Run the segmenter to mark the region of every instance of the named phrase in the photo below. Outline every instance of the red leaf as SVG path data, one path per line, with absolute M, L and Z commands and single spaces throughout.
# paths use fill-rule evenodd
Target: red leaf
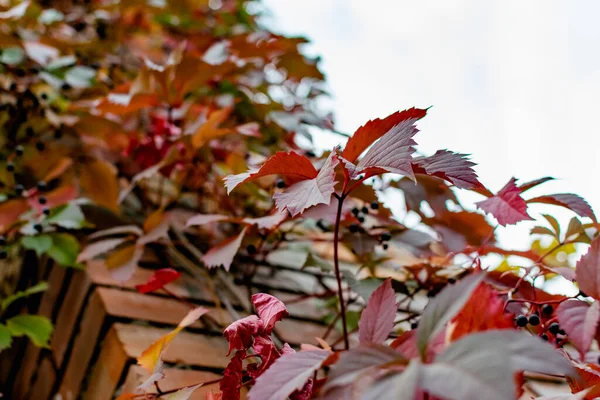
M 576 269 L 576 277 L 580 290 L 587 294 L 589 296 L 593 297 L 598 300 L 600 299 L 600 236 L 593 240 L 587 253 L 577 262 Z
M 582 217 L 588 217 L 595 221 L 597 221 L 594 213 L 590 205 L 584 199 L 577 195 L 568 193 L 562 193 L 560 194 L 546 195 L 527 200 L 527 203 L 543 203 L 561 206 L 570 210 Z
M 309 159 L 294 152 L 278 152 L 271 157 L 258 169 L 251 169 L 245 173 L 234 175 L 230 175 L 224 178 L 226 188 L 229 193 L 240 184 L 262 177 L 275 174 L 295 177 L 303 180 L 316 178 L 318 173 L 312 164 Z
M 416 119 L 412 118 L 395 125 L 386 133 L 370 148 L 362 159 L 357 163 L 355 171 L 351 172 L 352 177 L 365 173 L 368 177 L 386 172 L 401 174 L 415 180 L 412 168 L 412 155 L 415 150 L 413 146 L 417 143 L 412 138 L 418 131 L 414 125 Z
M 233 358 L 230 361 L 223 373 L 223 377 L 219 383 L 219 387 L 222 393 L 222 398 L 234 400 L 239 400 L 243 374 L 243 367 L 242 362 L 245 356 L 245 351 L 237 351 Z
M 446 150 L 438 150 L 434 155 L 427 157 L 418 157 L 414 158 L 412 166 L 414 173 L 435 176 L 447 180 L 459 188 L 464 189 L 468 189 L 476 187 L 482 187 L 475 172 L 472 167 L 477 165 L 466 158 L 468 155 L 453 152 Z
M 329 204 L 335 187 L 335 168 L 339 161 L 337 157 L 333 151 L 328 157 L 318 173 L 313 179 L 304 180 L 294 184 L 282 192 L 276 193 L 273 197 L 276 203 L 277 208 L 281 211 L 287 209 L 293 217 L 301 213 L 306 209 L 317 204 Z
M 27 211 L 28 211 L 29 207 L 26 200 L 22 199 L 13 199 L 0 203 L 0 232 L 4 232 L 14 223 L 19 220 L 20 215 Z
M 524 183 L 519 185 L 519 189 L 520 189 L 522 193 L 528 190 L 546 182 L 555 179 L 552 177 L 545 177 Z
M 514 328 L 514 316 L 508 313 L 504 312 L 504 301 L 499 297 L 498 293 L 486 284 L 481 284 L 473 293 L 463 309 L 453 319 L 449 328 L 450 332 L 450 340 L 454 341 L 470 333 L 479 332 L 494 329 Z
M 593 340 L 600 317 L 600 307 L 597 301 L 590 305 L 585 302 L 577 300 L 568 300 L 561 303 L 556 310 L 556 314 L 560 325 L 566 332 L 570 341 L 580 352 L 582 359 L 587 351 L 590 347 Z
M 520 196 L 520 189 L 515 185 L 516 179 L 512 178 L 495 196 L 475 204 L 484 211 L 491 214 L 497 219 L 499 224 L 504 226 L 510 224 L 514 224 L 521 221 L 533 219 L 527 213 L 527 204 L 524 199 Z
M 324 361 L 330 356 L 330 352 L 323 350 L 305 351 L 285 355 L 276 360 L 271 367 L 264 372 L 261 376 L 257 378 L 255 384 L 249 392 L 248 397 L 249 400 L 286 400 L 294 391 L 303 389 L 306 383 L 312 376 L 315 371 L 319 369 Z
M 288 315 L 288 312 L 283 302 L 271 295 L 263 293 L 257 293 L 252 296 L 252 302 L 260 319 L 262 320 L 266 334 L 271 334 L 274 324 L 279 321 L 284 317 Z
M 276 359 L 280 358 L 280 354 L 273 342 L 269 337 L 257 336 L 254 340 L 252 348 L 255 354 L 260 357 L 261 361 L 260 365 L 252 364 L 248 365 L 248 375 L 254 379 L 261 375 L 264 371 L 272 365 Z
M 383 119 L 376 119 L 368 121 L 365 125 L 359 127 L 353 135 L 348 141 L 342 155 L 347 160 L 353 163 L 370 145 L 383 136 L 395 126 L 403 122 L 408 121 L 409 126 L 426 115 L 427 110 L 414 108 L 410 108 L 401 112 L 399 111 Z
M 250 347 L 253 341 L 253 337 L 263 330 L 263 323 L 256 315 L 251 315 L 235 321 L 226 328 L 224 332 L 225 337 L 229 343 L 229 350 L 228 354 L 230 354 L 232 350 L 244 350 Z
M 361 315 L 359 323 L 359 335 L 361 343 L 369 342 L 376 343 L 381 343 L 385 341 L 393 329 L 397 308 L 394 289 L 392 289 L 391 278 L 381 284 L 372 294 L 366 306 Z
M 238 251 L 247 229 L 246 226 L 238 235 L 227 239 L 213 247 L 202 257 L 203 263 L 209 268 L 223 266 L 228 272 L 234 257 Z
M 147 293 L 155 291 L 161 288 L 167 284 L 177 279 L 181 276 L 181 273 L 171 268 L 165 268 L 157 271 L 151 276 L 145 284 L 136 285 L 136 289 L 141 293 Z

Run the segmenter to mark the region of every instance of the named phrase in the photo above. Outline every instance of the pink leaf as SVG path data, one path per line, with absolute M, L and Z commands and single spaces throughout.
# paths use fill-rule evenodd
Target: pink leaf
M 446 150 L 438 150 L 434 155 L 427 157 L 415 157 L 412 164 L 414 173 L 435 176 L 447 180 L 459 188 L 464 189 L 468 189 L 476 187 L 482 187 L 475 172 L 472 167 L 477 165 L 466 158 L 468 155 L 453 152 Z
M 370 176 L 385 172 L 389 172 L 404 175 L 415 181 L 412 165 L 412 155 L 415 150 L 413 146 L 417 143 L 412 138 L 418 131 L 414 124 L 417 119 L 412 118 L 395 125 L 372 146 L 358 163 L 354 175 L 365 173 Z
M 130 259 L 121 265 L 114 269 L 110 269 L 110 273 L 112 277 L 116 280 L 120 282 L 125 282 L 129 280 L 133 275 L 143 254 L 144 250 L 143 246 L 135 246 L 133 253 Z
M 279 358 L 280 354 L 273 342 L 270 338 L 262 336 L 257 336 L 254 340 L 252 348 L 255 354 L 260 357 L 261 361 L 260 365 L 252 364 L 248 365 L 248 375 L 252 378 L 256 378 L 262 374 L 265 370 L 273 364 L 275 360 Z
M 522 193 L 530 189 L 549 181 L 555 179 L 552 177 L 544 177 L 532 181 L 526 182 L 522 184 L 519 185 L 519 189 L 520 189 Z
M 265 176 L 276 174 L 280 175 L 291 176 L 301 180 L 317 178 L 317 171 L 309 159 L 294 152 L 278 152 L 267 160 L 259 169 L 252 169 L 245 173 L 234 175 L 230 175 L 224 178 L 226 188 L 229 193 L 240 184 Z
M 141 293 L 147 293 L 155 291 L 162 288 L 167 284 L 177 279 L 181 276 L 181 273 L 171 268 L 165 268 L 157 271 L 151 276 L 145 284 L 136 285 L 136 289 Z
M 248 136 L 253 137 L 260 137 L 260 127 L 258 123 L 254 122 L 250 122 L 242 125 L 240 125 L 235 128 L 238 133 Z
M 587 253 L 577 262 L 576 269 L 576 277 L 580 290 L 584 292 L 587 295 L 593 297 L 598 300 L 600 299 L 600 236 L 593 240 Z
M 203 263 L 209 268 L 223 266 L 228 272 L 234 258 L 238 251 L 247 229 L 246 227 L 237 235 L 227 239 L 213 247 L 202 257 Z
M 264 328 L 267 334 L 270 334 L 273 328 L 275 323 L 279 321 L 284 317 L 288 315 L 288 312 L 283 302 L 271 295 L 263 293 L 257 293 L 252 296 L 252 302 L 260 319 L 263 321 Z
M 85 247 L 83 251 L 78 255 L 77 261 L 82 262 L 87 261 L 93 259 L 98 256 L 106 253 L 115 248 L 125 241 L 127 238 L 117 238 L 104 240 L 93 243 Z
M 510 224 L 514 224 L 521 221 L 533 219 L 527 213 L 527 204 L 524 199 L 520 196 L 520 189 L 515 185 L 516 179 L 512 178 L 496 195 L 475 204 L 484 211 L 491 214 L 497 219 L 499 224 L 504 226 Z
M 312 376 L 315 371 L 319 369 L 324 361 L 328 358 L 331 353 L 324 350 L 319 350 L 315 351 L 304 351 L 285 355 L 276 360 L 271 367 L 264 372 L 261 376 L 256 379 L 256 382 L 248 394 L 248 400 L 286 400 L 294 391 L 303 389 L 306 383 Z
M 396 126 L 407 121 L 410 126 L 426 115 L 427 110 L 414 108 L 410 108 L 401 112 L 399 111 L 383 119 L 376 119 L 368 121 L 365 125 L 359 127 L 353 135 L 348 141 L 342 154 L 345 159 L 353 164 L 363 152 L 377 140 L 383 136 Z
M 291 186 L 282 192 L 276 193 L 273 197 L 279 210 L 287 209 L 293 217 L 301 213 L 306 209 L 317 204 L 329 204 L 335 187 L 335 168 L 339 161 L 334 152 L 331 152 L 315 178 L 301 181 Z
M 186 226 L 203 225 L 215 222 L 228 221 L 235 218 L 230 217 L 225 215 L 215 214 L 199 214 L 192 217 L 186 222 Z
M 585 302 L 577 300 L 570 300 L 562 302 L 556 310 L 556 314 L 560 325 L 566 332 L 570 341 L 579 351 L 583 359 L 585 354 L 590 347 L 594 337 L 600 316 L 600 310 L 599 303 L 595 302 L 590 305 Z
M 263 323 L 256 315 L 251 315 L 235 321 L 226 328 L 224 332 L 225 337 L 229 343 L 229 350 L 228 355 L 233 350 L 244 350 L 250 347 L 253 341 L 253 337 L 263 330 Z
M 271 215 L 257 218 L 243 218 L 242 222 L 249 225 L 256 225 L 260 229 L 271 229 L 279 224 L 284 221 L 287 217 L 287 212 L 280 212 L 278 211 Z
M 245 356 L 245 351 L 238 351 L 230 361 L 223 373 L 223 377 L 219 383 L 219 387 L 222 393 L 223 398 L 226 399 L 236 400 L 240 399 L 240 395 L 243 373 L 243 367 L 242 362 Z
M 562 193 L 560 194 L 546 195 L 527 200 L 527 203 L 543 203 L 561 206 L 570 210 L 582 217 L 588 217 L 595 221 L 596 221 L 596 217 L 590 205 L 584 199 L 577 195 L 568 193 Z
M 394 291 L 391 284 L 391 279 L 386 279 L 372 294 L 366 306 L 361 315 L 359 323 L 359 335 L 361 343 L 369 342 L 376 343 L 381 343 L 385 341 L 393 329 L 397 308 Z

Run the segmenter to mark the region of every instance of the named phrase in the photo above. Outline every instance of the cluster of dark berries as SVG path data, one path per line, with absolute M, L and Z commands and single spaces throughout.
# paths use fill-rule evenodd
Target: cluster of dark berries
M 7 242 L 4 236 L 0 236 L 0 247 L 2 247 L 0 250 L 0 260 L 3 260 L 7 258 L 8 256 L 8 254 L 5 248 Z
M 546 304 L 541 307 L 541 316 L 537 313 L 533 313 L 528 317 L 524 315 L 520 315 L 515 318 L 515 324 L 519 327 L 526 327 L 527 325 L 534 326 L 539 326 L 543 319 L 546 320 L 550 320 L 554 310 L 553 306 L 549 304 Z M 566 335 L 566 332 L 561 328 L 557 322 L 551 322 L 547 327 L 546 325 L 545 330 L 540 336 L 540 338 L 545 341 L 549 340 L 548 332 L 555 337 L 558 335 Z

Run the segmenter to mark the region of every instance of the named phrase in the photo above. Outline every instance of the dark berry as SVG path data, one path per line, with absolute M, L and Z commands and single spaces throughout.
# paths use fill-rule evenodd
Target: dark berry
M 355 233 L 358 232 L 359 228 L 359 226 L 358 225 L 353 223 L 349 226 L 349 230 L 351 233 Z
M 354 216 L 357 216 L 359 214 L 360 210 L 356 207 L 353 207 L 351 211 Z
M 309 150 L 305 152 L 305 155 L 308 157 L 315 157 L 315 153 L 313 151 Z
M 549 304 L 545 304 L 542 308 L 542 313 L 547 316 L 548 316 L 552 315 L 553 311 L 554 311 L 553 306 Z
M 2 260 L 7 259 L 8 255 L 8 253 L 4 250 L 0 250 L 0 260 Z
M 48 208 L 44 208 L 42 212 L 43 212 L 44 215 L 48 216 L 50 213 L 50 209 Z
M 90 67 L 97 70 L 98 68 L 99 70 L 101 66 L 100 63 L 96 62 L 94 62 L 90 64 Z
M 35 136 L 35 132 L 34 132 L 33 128 L 29 127 L 26 130 L 26 135 L 29 137 L 33 137 Z
M 42 151 L 44 151 L 45 147 L 44 143 L 40 141 L 38 142 L 36 142 L 35 146 L 37 150 L 41 152 Z
M 427 292 L 427 297 L 431 298 L 436 296 L 437 292 L 435 289 L 432 289 Z
M 521 327 L 525 327 L 526 326 L 528 322 L 528 318 L 524 315 L 520 315 L 515 318 L 515 322 L 517 326 Z
M 34 224 L 33 227 L 37 232 L 42 232 L 43 230 L 43 226 L 41 224 L 37 223 L 38 224 Z
M 549 339 L 547 334 L 543 334 L 539 337 L 543 340 L 545 341 L 549 341 L 547 340 Z
M 39 204 L 43 205 L 47 203 L 47 200 L 45 196 L 39 196 L 38 200 Z
M 384 250 L 387 250 L 389 246 L 388 244 L 383 244 L 383 246 L 382 246 Z
M 24 190 L 24 189 L 23 185 L 19 184 L 16 184 L 14 188 L 15 192 L 15 193 L 17 196 L 21 196 L 23 194 Z
M 71 85 L 66 82 L 62 84 L 61 88 L 62 90 L 67 91 L 71 89 Z
M 17 69 L 15 72 L 15 74 L 19 77 L 24 77 L 26 73 L 23 69 Z
M 284 180 L 280 178 L 278 180 L 277 178 L 276 184 L 277 188 L 284 189 L 286 185 Z
M 84 21 L 80 21 L 74 24 L 76 25 L 73 26 L 76 31 L 79 32 L 83 31 L 86 27 L 87 25 Z
M 40 95 L 41 99 L 46 100 L 47 100 L 48 96 L 46 93 L 43 93 Z
M 61 139 L 63 134 L 61 130 L 59 129 L 54 132 L 54 138 L 57 139 Z
M 530 325 L 535 326 L 539 325 L 540 321 L 540 319 L 538 315 L 537 314 L 533 314 L 529 316 L 529 320 L 528 321 Z
M 325 225 L 323 220 L 321 219 L 319 219 L 316 224 L 317 227 L 323 231 L 326 231 L 327 229 Z
M 360 223 L 364 223 L 365 222 L 365 218 L 361 216 L 357 218 Z
M 370 204 L 371 209 L 376 210 L 379 208 L 379 203 L 375 201 Z
M 6 164 L 6 168 L 8 172 L 14 172 L 15 168 L 14 164 L 11 162 L 9 162 Z
M 16 146 L 15 150 L 15 154 L 18 156 L 22 156 L 24 152 L 23 147 L 19 145 L 17 146 Z
M 548 328 L 548 331 L 554 335 L 556 335 L 559 333 L 560 329 L 559 324 L 555 322 L 551 324 L 550 324 Z
M 39 181 L 37 184 L 37 189 L 42 192 L 47 190 L 47 186 L 46 182 L 42 181 Z
M 391 234 L 387 232 L 381 235 L 381 240 L 383 241 L 387 241 L 391 240 Z
M 567 334 L 566 333 L 563 329 L 559 329 L 558 334 L 563 335 L 563 336 Z
M 366 206 L 363 206 L 361 210 L 363 212 L 361 213 L 368 214 L 369 210 Z
M 4 236 L 0 236 L 0 246 L 5 246 L 7 242 L 6 241 L 6 240 Z
M 257 250 L 255 246 L 256 245 L 251 244 L 247 246 L 247 253 L 251 255 L 256 254 Z
M 100 39 L 106 39 L 107 37 L 107 27 L 105 23 L 99 23 L 96 29 L 97 34 Z
M 13 84 L 12 82 L 9 88 L 10 91 L 13 92 L 17 90 L 17 85 L 14 81 Z
M 452 278 L 449 278 L 448 281 L 449 284 L 453 284 L 456 283 L 456 279 Z
M 418 327 L 418 321 L 415 321 L 411 323 L 411 329 L 417 329 Z

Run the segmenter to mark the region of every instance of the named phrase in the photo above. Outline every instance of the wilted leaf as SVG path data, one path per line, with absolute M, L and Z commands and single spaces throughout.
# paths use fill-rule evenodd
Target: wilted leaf
M 270 334 L 276 322 L 280 321 L 284 317 L 288 315 L 288 312 L 283 302 L 275 297 L 265 293 L 257 293 L 252 296 L 252 302 L 258 316 L 263 322 L 263 326 L 267 334 Z
M 497 220 L 499 224 L 503 226 L 516 223 L 525 220 L 529 220 L 533 219 L 527 213 L 527 204 L 524 199 L 520 196 L 521 190 L 515 185 L 516 179 L 512 178 L 496 195 L 488 199 L 479 202 L 475 204 L 484 211 L 493 215 Z
M 155 271 L 145 284 L 136 285 L 136 289 L 141 293 L 147 293 L 155 291 L 162 288 L 167 284 L 177 279 L 181 276 L 181 273 L 171 268 L 166 268 Z
M 600 300 L 600 268 L 597 267 L 600 266 L 600 237 L 593 240 L 587 253 L 577 262 L 576 269 L 576 279 L 581 291 L 585 292 L 589 296 L 593 297 L 597 300 Z
M 312 377 L 313 373 L 320 368 L 322 364 L 330 355 L 329 351 L 321 350 L 314 351 L 303 351 L 284 355 L 275 361 L 272 366 L 256 379 L 255 384 L 249 392 L 248 397 L 249 400 L 286 400 L 290 394 L 303 388 L 308 379 Z
M 40 282 L 35 285 L 30 287 L 23 291 L 20 291 L 2 300 L 1 305 L 2 310 L 6 310 L 13 302 L 21 298 L 29 296 L 33 294 L 40 293 L 47 290 L 48 286 L 47 282 Z
M 167 397 L 166 400 L 188 400 L 195 390 L 196 390 L 204 384 L 201 383 L 196 385 L 188 387 L 181 389 Z
M 594 338 L 600 317 L 600 307 L 598 301 L 594 301 L 591 305 L 585 302 L 577 300 L 568 300 L 563 302 L 557 307 L 556 312 L 561 328 L 565 330 L 571 343 L 577 348 L 583 357 L 590 347 Z
M 334 151 L 328 157 L 315 178 L 303 180 L 294 184 L 283 191 L 272 195 L 277 207 L 280 212 L 287 209 L 293 217 L 301 213 L 306 209 L 317 204 L 329 204 L 335 189 L 335 168 L 339 162 L 337 157 L 334 157 Z
M 470 297 L 472 293 L 483 280 L 485 274 L 475 274 L 467 277 L 455 284 L 446 287 L 434 298 L 429 302 L 424 310 L 419 322 L 417 333 L 417 346 L 422 355 L 428 343 L 434 336 L 442 330 L 446 323 L 450 321 L 464 306 Z
M 317 178 L 318 172 L 312 164 L 309 159 L 294 152 L 278 152 L 272 156 L 258 169 L 252 169 L 245 173 L 234 175 L 230 175 L 224 178 L 225 185 L 229 193 L 240 184 L 265 176 L 276 174 L 278 175 L 291 176 L 297 179 L 303 180 Z
M 220 243 L 214 246 L 202 257 L 202 261 L 208 268 L 212 268 L 222 266 L 228 271 L 234 258 L 238 251 L 247 229 L 245 226 L 238 235 L 227 239 Z
M 46 317 L 35 315 L 18 315 L 7 320 L 6 323 L 9 330 L 12 336 L 19 337 L 25 335 L 30 338 L 35 345 L 41 347 L 49 347 L 49 340 L 53 330 L 52 324 Z
M 250 347 L 253 341 L 253 337 L 263 330 L 263 321 L 255 315 L 251 315 L 237 320 L 232 323 L 225 329 L 223 333 L 229 344 L 228 356 L 232 350 L 240 350 L 242 351 Z
M 359 335 L 361 343 L 369 342 L 376 343 L 381 343 L 386 340 L 393 329 L 397 308 L 394 289 L 393 291 L 390 277 L 380 285 L 372 294 L 369 299 L 365 308 L 362 312 L 359 324 Z
M 86 196 L 97 204 L 114 211 L 118 211 L 119 187 L 116 168 L 112 165 L 104 161 L 98 160 L 84 163 L 80 165 L 79 176 L 81 186 Z
M 553 177 L 544 177 L 532 181 L 521 184 L 518 186 L 521 192 L 522 193 L 526 191 L 539 185 L 554 179 Z
M 29 210 L 29 207 L 26 200 L 22 199 L 13 199 L 0 203 L 0 232 L 4 232 L 8 228 L 14 223 L 19 220 L 19 217 L 25 212 Z
M 596 221 L 596 217 L 591 207 L 584 199 L 577 195 L 569 193 L 563 193 L 559 194 L 547 195 L 537 197 L 527 200 L 527 203 L 542 203 L 555 205 L 564 207 L 574 212 L 580 216 L 590 218 L 594 221 Z
M 114 249 L 127 240 L 124 236 L 123 238 L 118 238 L 102 240 L 91 244 L 85 247 L 78 256 L 77 259 L 78 262 L 84 262 L 93 259 L 98 256 L 105 254 L 110 251 Z
M 127 281 L 132 276 L 143 253 L 143 247 L 135 244 L 131 244 L 115 251 L 108 256 L 105 261 L 106 267 L 111 271 L 111 275 L 117 280 L 123 282 Z

